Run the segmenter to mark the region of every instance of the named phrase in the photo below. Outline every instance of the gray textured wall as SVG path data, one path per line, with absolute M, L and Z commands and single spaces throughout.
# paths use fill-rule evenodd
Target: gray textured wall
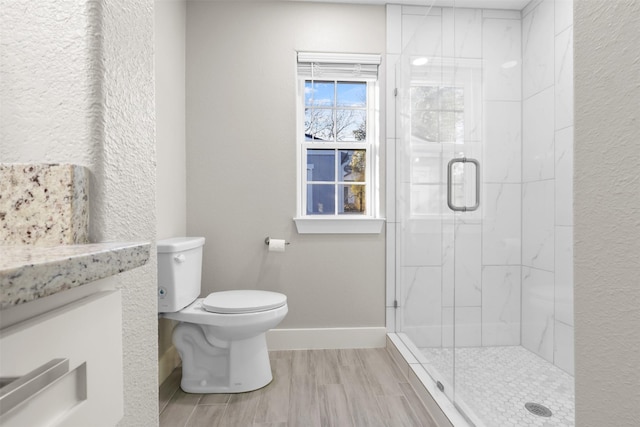
M 574 177 L 575 277 L 576 425 L 583 427 L 612 426 L 636 426 L 640 417 L 640 175 L 638 167 L 640 163 L 640 103 L 640 2 L 633 0 L 600 1 L 594 0 L 577 0 L 574 7 L 575 63 L 575 171 Z

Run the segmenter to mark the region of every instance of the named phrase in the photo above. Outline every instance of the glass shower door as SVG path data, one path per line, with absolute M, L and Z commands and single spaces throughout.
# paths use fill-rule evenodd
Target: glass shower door
M 574 425 L 572 259 L 572 125 L 565 106 L 572 106 L 571 22 L 565 22 L 562 34 L 555 28 L 573 2 L 566 0 L 531 2 L 525 9 L 504 11 L 454 7 L 448 7 L 402 8 L 402 52 L 396 65 L 396 193 L 396 295 L 399 307 L 396 313 L 396 330 L 439 388 L 466 418 L 478 426 L 538 425 L 542 415 L 548 425 Z M 537 45 L 543 42 L 566 56 L 538 55 Z M 535 70 L 555 70 L 559 73 L 556 81 L 539 79 Z
M 428 12 L 413 38 L 405 47 L 396 67 L 398 93 L 396 99 L 397 142 L 396 151 L 396 214 L 398 221 L 396 282 L 400 306 L 397 327 L 400 335 L 441 391 L 455 404 L 456 382 L 464 379 L 456 374 L 457 348 L 480 345 L 481 267 L 481 178 L 481 71 L 481 60 L 446 56 L 442 37 L 443 27 L 442 10 Z
M 460 186 L 464 184 L 459 180 L 460 168 L 455 164 L 451 171 L 453 181 L 448 185 L 448 163 L 456 154 L 456 141 L 460 136 L 460 92 L 455 88 L 453 70 L 441 56 L 437 46 L 424 45 L 424 39 L 417 39 L 409 43 L 397 65 L 396 74 L 398 90 L 396 101 L 397 127 L 400 131 L 396 148 L 396 180 L 397 190 L 396 215 L 398 220 L 397 243 L 398 256 L 396 274 L 399 307 L 398 329 L 401 336 L 438 387 L 452 401 L 454 397 L 454 339 L 453 306 L 455 271 L 453 263 L 455 251 L 455 214 L 445 204 L 451 187 L 452 202 L 462 204 Z

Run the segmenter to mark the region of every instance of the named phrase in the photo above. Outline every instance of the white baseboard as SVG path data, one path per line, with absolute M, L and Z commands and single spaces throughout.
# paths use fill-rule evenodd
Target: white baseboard
M 357 328 L 312 328 L 290 329 L 272 329 L 266 333 L 268 350 L 324 349 L 357 348 L 384 348 L 386 345 L 386 337 L 387 331 L 385 327 L 361 327 Z

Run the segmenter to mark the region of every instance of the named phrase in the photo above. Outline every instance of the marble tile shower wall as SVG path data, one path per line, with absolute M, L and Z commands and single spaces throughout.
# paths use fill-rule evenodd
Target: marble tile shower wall
M 572 209 L 573 135 L 573 56 L 572 0 L 533 0 L 522 12 L 523 74 L 522 215 L 522 345 L 573 375 L 573 265 L 572 240 L 573 232 Z
M 415 212 L 433 209 L 430 201 L 445 194 L 446 158 L 458 154 L 443 145 L 436 160 L 403 144 L 412 137 L 398 122 L 403 121 L 400 102 L 393 98 L 393 88 L 401 86 L 400 75 L 389 72 L 387 117 L 388 187 L 388 283 L 398 283 L 397 295 L 391 285 L 387 292 L 388 329 L 406 332 L 418 347 L 453 346 L 453 307 L 455 303 L 456 346 L 522 345 L 573 374 L 572 335 L 572 229 L 571 225 L 572 127 L 571 0 L 535 0 L 522 11 L 458 9 L 393 6 L 387 7 L 387 63 L 392 67 L 404 54 L 454 58 L 458 68 L 456 83 L 466 79 L 473 81 L 465 89 L 465 132 L 465 155 L 479 158 L 482 163 L 482 213 L 455 225 L 440 216 L 422 217 Z M 421 164 L 430 160 L 434 166 L 429 173 L 416 173 L 416 158 Z M 398 299 L 400 310 L 392 310 L 394 299 Z M 451 281 L 455 273 L 456 287 Z
M 441 61 L 430 74 L 456 86 L 464 86 L 464 151 L 466 156 L 478 158 L 483 164 L 482 212 L 457 217 L 455 225 L 443 208 L 446 191 L 446 165 L 449 159 L 459 155 L 458 144 L 443 143 L 437 148 L 426 148 L 404 129 L 397 129 L 403 135 L 389 134 L 388 147 L 397 146 L 398 205 L 387 209 L 395 209 L 395 230 L 401 260 L 396 267 L 396 281 L 399 285 L 400 315 L 396 317 L 399 329 L 408 334 L 418 347 L 453 346 L 454 311 L 456 330 L 455 338 L 457 346 L 520 345 L 521 211 L 521 19 L 520 12 L 468 9 L 433 8 L 389 6 L 389 35 L 397 31 L 400 37 L 390 36 L 388 61 L 392 63 L 400 58 L 399 52 L 428 56 L 434 62 Z M 411 148 L 406 148 L 408 140 L 412 140 Z M 431 172 L 421 169 L 425 163 Z M 388 86 L 395 87 L 395 82 L 388 82 Z

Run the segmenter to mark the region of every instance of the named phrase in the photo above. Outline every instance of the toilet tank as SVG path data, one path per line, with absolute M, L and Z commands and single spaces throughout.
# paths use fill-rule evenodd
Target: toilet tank
M 201 289 L 202 253 L 205 240 L 204 237 L 177 237 L 157 241 L 158 291 L 158 313 L 179 311 L 199 297 Z

